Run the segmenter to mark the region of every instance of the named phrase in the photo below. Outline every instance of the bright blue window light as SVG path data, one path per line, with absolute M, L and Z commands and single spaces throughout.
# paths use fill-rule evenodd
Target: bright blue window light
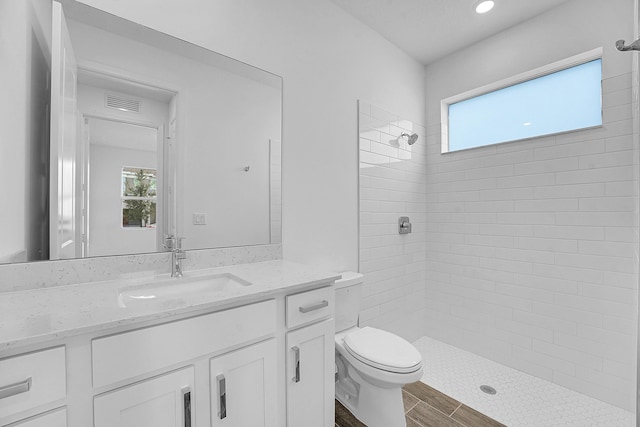
M 452 104 L 448 105 L 448 151 L 454 151 L 581 129 L 602 125 L 602 96 L 601 91 L 602 69 L 602 59 L 592 61 Z

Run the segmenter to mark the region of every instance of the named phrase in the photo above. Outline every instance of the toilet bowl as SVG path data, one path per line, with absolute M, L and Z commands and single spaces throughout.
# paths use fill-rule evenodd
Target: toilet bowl
M 343 278 L 336 282 L 336 329 L 335 342 L 337 371 L 335 389 L 336 398 L 357 418 L 369 427 L 406 427 L 402 395 L 402 385 L 420 380 L 423 373 L 421 355 L 414 346 L 399 336 L 386 331 L 370 327 L 358 328 L 357 323 L 363 276 L 357 273 L 342 273 Z

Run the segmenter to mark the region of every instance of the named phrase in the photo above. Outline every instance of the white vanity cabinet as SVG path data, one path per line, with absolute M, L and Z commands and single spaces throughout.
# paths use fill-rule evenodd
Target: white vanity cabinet
M 210 405 L 196 405 L 196 397 L 208 395 L 210 391 L 196 383 L 196 377 L 211 377 L 212 387 L 226 382 L 228 394 L 222 393 L 222 400 L 231 397 L 228 413 L 223 419 L 228 426 L 275 425 L 276 367 L 275 343 L 276 323 L 276 302 L 274 299 L 96 339 L 92 341 L 93 387 L 107 387 L 129 381 L 133 383 L 99 394 L 94 400 L 94 427 L 190 427 L 207 421 L 214 402 L 209 399 Z M 247 423 L 242 422 L 252 413 L 247 405 L 267 408 L 260 413 L 266 419 Z M 136 379 L 154 374 L 152 378 L 136 382 Z M 256 344 L 250 343 L 269 338 Z M 214 382 L 218 375 L 222 380 Z M 163 370 L 170 371 L 156 375 Z
M 299 327 L 286 333 L 287 397 L 287 426 L 325 427 L 334 425 L 334 362 L 335 352 L 334 335 L 335 329 L 333 316 L 335 299 L 333 286 L 287 296 L 287 325 L 289 329 Z
M 191 393 L 194 388 L 194 370 L 192 366 L 177 371 L 162 375 L 106 393 L 95 398 L 94 403 L 94 427 L 188 427 L 193 426 Z
M 0 360 L 0 426 L 23 427 L 279 427 L 332 427 L 334 423 L 333 387 L 334 369 L 334 299 L 333 276 L 325 276 L 305 285 L 288 284 L 288 290 L 279 288 L 259 293 L 252 297 L 238 298 L 206 308 L 195 306 L 169 314 L 161 312 L 154 318 L 126 319 L 118 324 L 90 326 L 86 332 L 54 338 L 41 347 L 35 345 L 25 346 L 22 354 L 17 347 Z

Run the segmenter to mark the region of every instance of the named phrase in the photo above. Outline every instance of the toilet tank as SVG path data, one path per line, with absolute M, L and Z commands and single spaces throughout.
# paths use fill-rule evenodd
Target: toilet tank
M 342 272 L 342 278 L 336 281 L 335 286 L 335 328 L 337 332 L 342 331 L 351 327 L 357 326 L 362 296 L 362 289 L 364 277 L 362 274 L 354 272 Z

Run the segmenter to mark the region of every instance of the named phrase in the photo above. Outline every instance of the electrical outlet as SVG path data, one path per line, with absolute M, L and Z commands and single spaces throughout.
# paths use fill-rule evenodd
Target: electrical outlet
M 206 214 L 202 213 L 194 213 L 193 216 L 193 224 L 196 225 L 206 225 Z

